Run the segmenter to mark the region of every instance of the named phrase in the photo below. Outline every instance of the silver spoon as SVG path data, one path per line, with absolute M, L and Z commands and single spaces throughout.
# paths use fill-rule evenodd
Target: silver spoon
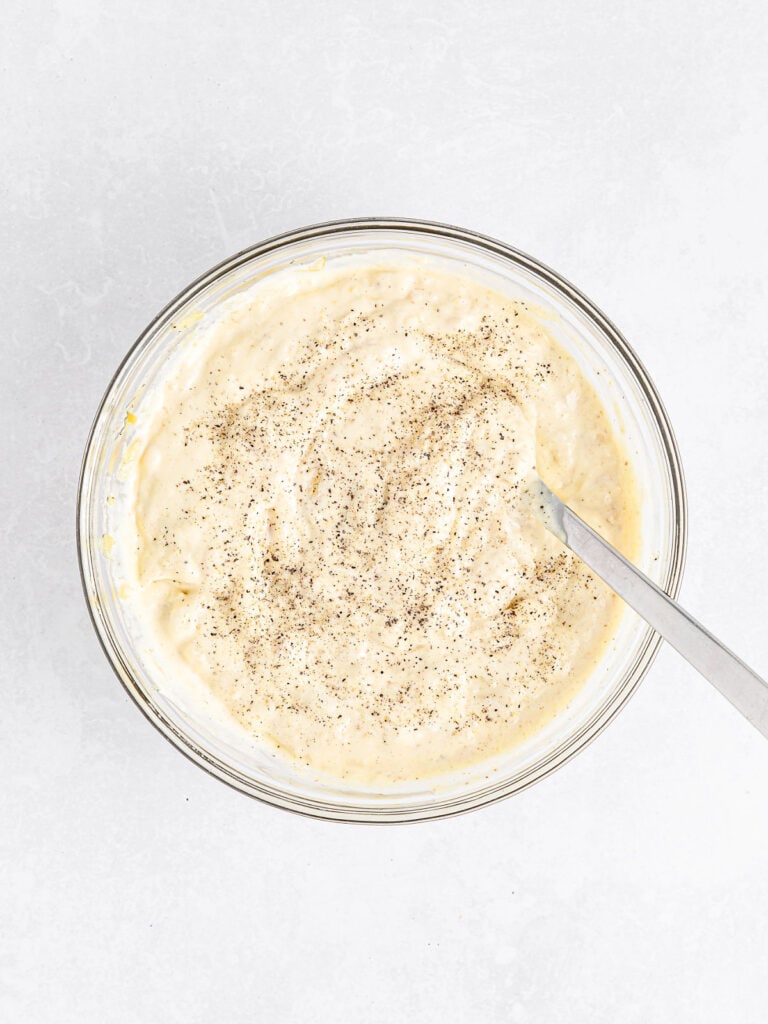
M 536 484 L 537 514 L 551 532 L 576 554 L 714 686 L 764 735 L 768 738 L 768 684 L 694 619 L 681 607 L 582 520 L 550 490 L 539 478 Z

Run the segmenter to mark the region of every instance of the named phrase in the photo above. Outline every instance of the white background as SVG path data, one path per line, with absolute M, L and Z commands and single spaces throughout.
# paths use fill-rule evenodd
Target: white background
M 768 8 L 761 2 L 419 2 L 50 3 L 6 1 L 0 43 L 2 278 L 2 707 L 0 711 L 0 1018 L 12 1022 L 550 1022 L 764 1022 L 768 1008 L 768 744 L 670 650 L 664 650 L 629 708 L 588 750 L 555 776 L 513 800 L 452 821 L 379 829 L 312 822 L 247 800 L 186 761 L 150 727 L 122 692 L 96 642 L 80 591 L 74 543 L 74 505 L 79 462 L 92 414 L 116 364 L 152 315 L 185 284 L 217 261 L 265 236 L 315 221 L 353 215 L 407 215 L 448 221 L 495 235 L 535 255 L 578 284 L 624 331 L 654 376 L 678 434 L 690 492 L 690 548 L 683 600 L 752 664 L 767 672 L 768 478 L 766 321 L 768 266 Z

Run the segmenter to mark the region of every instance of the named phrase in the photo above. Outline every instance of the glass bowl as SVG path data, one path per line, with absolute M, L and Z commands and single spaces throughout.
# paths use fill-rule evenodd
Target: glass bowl
M 202 714 L 170 680 L 163 679 L 142 648 L 140 631 L 119 591 L 119 555 L 103 540 L 118 532 L 122 495 L 126 488 L 122 467 L 130 451 L 133 416 L 194 332 L 215 321 L 225 303 L 263 277 L 287 266 L 309 264 L 321 259 L 393 257 L 424 261 L 476 279 L 504 294 L 536 305 L 556 338 L 571 352 L 595 387 L 634 465 L 640 498 L 641 548 L 637 564 L 669 594 L 678 595 L 686 546 L 686 500 L 679 456 L 668 418 L 649 375 L 623 337 L 602 312 L 566 280 L 531 257 L 491 238 L 447 225 L 400 219 L 360 219 L 315 225 L 266 240 L 220 264 L 190 285 L 148 325 L 119 367 L 98 409 L 84 456 L 78 499 L 78 550 L 85 595 L 99 639 L 122 684 L 149 720 L 183 753 L 212 774 L 249 795 L 290 810 L 333 820 L 388 822 L 423 820 L 459 813 L 516 793 L 551 773 L 589 743 L 620 711 L 649 669 L 661 639 L 628 608 L 623 614 L 611 647 L 568 707 L 535 735 L 496 760 L 446 776 L 379 789 L 352 788 L 332 779 L 320 779 L 243 739 L 224 718 Z

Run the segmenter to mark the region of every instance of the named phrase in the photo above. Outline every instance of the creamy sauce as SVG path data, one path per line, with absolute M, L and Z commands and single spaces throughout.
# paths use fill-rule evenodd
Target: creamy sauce
M 563 708 L 600 659 L 617 623 L 617 600 L 531 513 L 530 488 L 535 466 L 556 492 L 608 539 L 631 557 L 637 538 L 633 479 L 599 400 L 571 356 L 557 345 L 536 313 L 471 281 L 427 266 L 361 266 L 284 272 L 253 287 L 173 370 L 141 425 L 141 448 L 132 463 L 134 568 L 129 597 L 159 656 L 198 679 L 250 735 L 310 769 L 366 785 L 430 777 L 489 759 L 541 727 Z

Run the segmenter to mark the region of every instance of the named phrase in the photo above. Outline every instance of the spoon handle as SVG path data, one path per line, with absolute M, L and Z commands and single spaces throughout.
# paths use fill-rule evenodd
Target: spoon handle
M 768 684 L 639 570 L 626 559 L 555 496 L 543 482 L 539 482 L 541 500 L 539 504 L 540 514 L 548 528 L 577 555 L 731 702 L 764 736 L 768 737 Z

